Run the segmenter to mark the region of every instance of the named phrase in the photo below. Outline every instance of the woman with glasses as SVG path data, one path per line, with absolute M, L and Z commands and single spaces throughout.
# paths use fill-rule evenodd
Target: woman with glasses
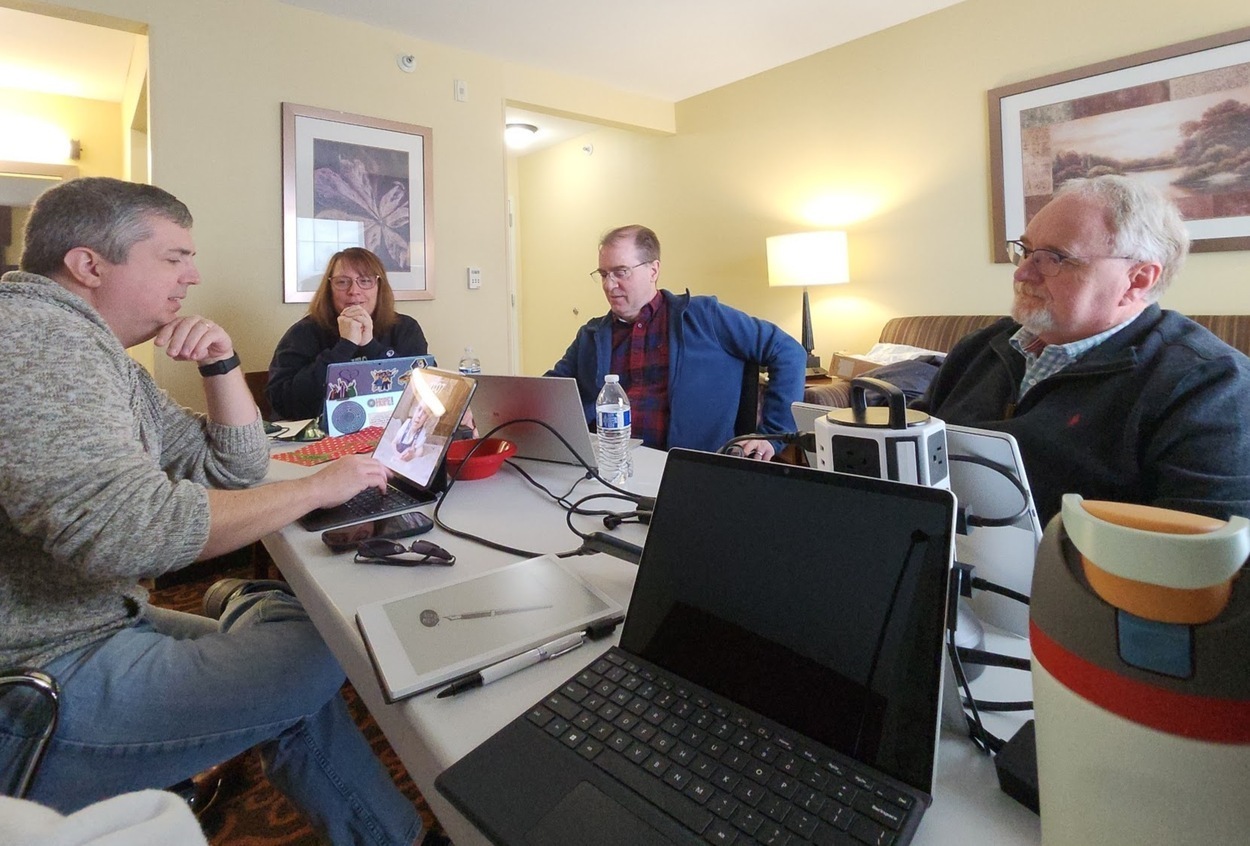
M 267 395 L 277 417 L 290 420 L 314 418 L 322 413 L 325 397 L 327 364 L 357 360 L 426 355 L 429 347 L 418 321 L 395 311 L 393 293 L 380 259 L 366 248 L 354 247 L 340 251 L 330 258 L 307 315 L 291 327 L 279 342 L 270 365 Z

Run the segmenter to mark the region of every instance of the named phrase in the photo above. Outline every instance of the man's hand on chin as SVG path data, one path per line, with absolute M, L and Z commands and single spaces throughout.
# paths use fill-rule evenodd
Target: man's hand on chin
M 234 351 L 232 340 L 223 328 L 206 318 L 196 315 L 178 316 L 162 327 L 153 338 L 153 343 L 158 347 L 162 347 L 170 358 L 177 361 L 192 361 L 202 365 L 228 358 Z

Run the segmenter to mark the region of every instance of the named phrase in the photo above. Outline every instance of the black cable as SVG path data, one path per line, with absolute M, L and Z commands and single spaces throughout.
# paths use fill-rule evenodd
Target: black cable
M 972 714 L 965 714 L 969 736 L 980 749 L 988 754 L 995 754 L 1006 742 L 989 732 L 984 725 L 977 705 L 978 701 L 972 695 L 969 683 L 963 668 L 954 639 L 954 629 L 948 629 L 947 645 L 957 683 L 963 691 L 964 695 L 963 699 Z
M 951 601 L 956 603 L 959 596 L 970 597 L 974 588 L 990 589 L 1028 605 L 1028 597 L 974 576 L 972 566 L 956 561 L 951 573 Z M 973 648 L 956 646 L 952 644 L 956 657 L 960 659 L 960 671 L 963 661 L 988 666 L 995 666 L 1026 671 L 1032 668 L 1029 660 Z M 975 708 L 988 711 L 1015 711 L 1032 710 L 1032 701 L 1002 702 L 976 699 L 971 697 L 970 687 L 964 687 L 965 696 L 961 698 L 964 707 Z M 955 610 L 953 604 L 948 611 L 948 617 Z M 992 734 L 986 739 L 993 739 Z
M 585 470 L 592 477 L 611 490 L 620 493 L 625 498 L 636 502 L 641 505 L 654 503 L 654 498 L 640 495 L 614 485 L 599 475 L 595 468 L 590 467 L 565 438 L 555 429 L 544 421 L 531 418 L 519 418 L 497 425 L 483 436 L 483 440 L 490 437 L 495 433 L 509 426 L 525 423 L 534 424 L 546 429 L 562 443 L 571 455 Z
M 1031 598 L 1027 595 L 986 580 L 979 577 L 973 577 L 971 581 L 972 587 L 995 593 L 1016 601 L 1028 606 Z
M 1008 712 L 1033 710 L 1034 704 L 1032 700 L 1024 701 L 1001 701 L 974 699 L 973 701 L 980 710 L 991 712 Z M 960 701 L 967 707 L 967 700 Z
M 994 666 L 1025 671 L 1031 671 L 1031 663 L 1028 659 L 994 653 L 971 647 L 957 647 L 958 653 L 961 660 L 985 666 Z
M 514 547 L 484 538 L 468 532 L 451 527 L 442 521 L 440 515 L 441 508 L 447 500 L 456 480 L 456 474 L 448 474 L 447 483 L 442 496 L 438 498 L 431 516 L 436 526 L 450 534 L 494 549 L 525 558 L 539 557 L 545 553 L 536 552 Z M 469 451 L 460 467 L 466 466 L 469 459 L 482 444 L 482 440 Z
M 483 435 L 471 449 L 460 465 L 462 469 L 487 439 L 508 426 L 525 423 L 535 424 L 546 429 L 557 438 L 584 469 L 587 475 L 577 481 L 565 495 L 558 497 L 512 461 L 505 462 L 532 485 L 540 489 L 566 510 L 566 520 L 571 530 L 583 540 L 583 545 L 576 549 L 556 554 L 558 558 L 581 554 L 586 551 L 585 542 L 589 536 L 573 528 L 570 517 L 576 505 L 567 503 L 567 498 L 580 483 L 588 478 L 594 478 L 616 493 L 617 497 L 635 503 L 638 509 L 654 507 L 654 498 L 639 495 L 615 486 L 605 480 L 585 462 L 568 441 L 550 425 L 543 421 L 530 418 L 520 418 L 499 424 Z M 441 509 L 458 477 L 458 472 L 447 474 L 447 482 L 442 496 L 437 500 L 431 516 L 437 526 L 449 534 L 475 542 L 493 549 L 528 558 L 538 557 L 545 554 L 506 545 L 450 526 L 443 522 L 440 515 Z M 609 494 L 597 494 L 593 496 L 609 496 Z M 614 512 L 601 512 L 608 515 Z
M 979 456 L 950 454 L 949 460 L 955 462 L 962 462 L 974 464 L 988 468 L 1007 478 L 1020 494 L 1022 498 L 1022 504 L 1017 513 L 1007 518 L 996 518 L 982 517 L 970 514 L 966 515 L 967 525 L 974 527 L 1004 527 L 1013 525 L 1028 513 L 1031 502 L 1031 498 L 1027 490 L 1021 482 L 1015 475 L 1013 469 L 994 461 Z
M 509 458 L 506 462 L 532 486 L 543 492 L 555 502 L 563 507 L 567 508 L 572 505 L 567 499 L 581 483 L 592 477 L 586 473 L 574 483 L 565 494 L 557 494 L 551 491 L 540 482 L 534 478 L 517 462 Z
M 572 516 L 576 514 L 582 516 L 601 516 L 606 520 L 610 517 L 616 517 L 623 516 L 618 512 L 603 510 L 590 510 L 581 508 L 582 503 L 598 498 L 614 498 L 618 499 L 625 498 L 616 493 L 594 493 L 578 500 L 566 509 L 566 523 L 569 529 L 584 540 L 588 539 L 590 535 L 579 530 L 572 524 Z M 636 511 L 631 514 L 640 513 Z

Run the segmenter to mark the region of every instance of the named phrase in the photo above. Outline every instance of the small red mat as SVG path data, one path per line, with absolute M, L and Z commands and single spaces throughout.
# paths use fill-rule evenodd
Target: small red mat
M 276 453 L 271 457 L 303 466 L 314 466 L 348 455 L 372 452 L 380 440 L 383 431 L 383 427 L 367 427 L 353 434 L 326 438 L 293 451 Z

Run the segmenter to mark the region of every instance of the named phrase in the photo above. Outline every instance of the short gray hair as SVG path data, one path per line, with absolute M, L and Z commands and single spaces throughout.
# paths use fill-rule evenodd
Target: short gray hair
M 157 187 L 103 177 L 90 177 L 71 180 L 46 191 L 37 198 L 25 227 L 23 252 L 20 261 L 21 270 L 46 276 L 61 271 L 67 253 L 76 248 L 85 247 L 94 251 L 113 264 L 125 264 L 131 247 L 152 236 L 151 221 L 153 217 L 166 219 L 185 229 L 192 227 L 192 217 L 186 206 L 171 194 Z
M 1097 200 L 1106 208 L 1113 233 L 1113 243 L 1108 246 L 1117 254 L 1140 260 L 1160 263 L 1162 271 L 1158 280 L 1148 293 L 1150 303 L 1158 300 L 1182 268 L 1188 253 L 1190 240 L 1182 217 L 1177 207 L 1156 188 L 1142 180 L 1120 175 L 1105 175 L 1092 178 L 1072 180 L 1064 183 L 1054 196 L 1072 194 Z

